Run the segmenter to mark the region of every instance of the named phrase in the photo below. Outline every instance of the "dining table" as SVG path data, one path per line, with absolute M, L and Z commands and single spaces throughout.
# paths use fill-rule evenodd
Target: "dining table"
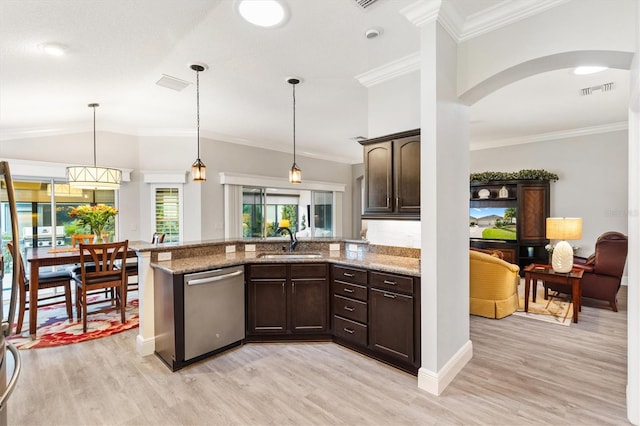
M 79 247 L 60 246 L 56 247 L 27 247 L 25 255 L 30 270 L 29 289 L 29 327 L 31 339 L 36 339 L 37 317 L 37 307 L 39 276 L 39 271 L 41 267 L 57 266 L 79 264 L 81 260 L 81 256 Z M 131 249 L 127 249 L 126 258 L 137 257 L 136 252 Z M 91 261 L 90 255 L 87 253 L 83 255 L 86 261 Z

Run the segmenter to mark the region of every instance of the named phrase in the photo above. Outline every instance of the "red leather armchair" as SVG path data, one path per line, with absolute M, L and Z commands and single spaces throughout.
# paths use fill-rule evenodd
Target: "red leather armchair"
M 616 298 L 620 285 L 626 261 L 628 248 L 628 237 L 618 232 L 606 232 L 599 237 L 595 246 L 595 253 L 588 258 L 574 257 L 574 267 L 580 268 L 585 271 L 581 282 L 583 297 L 606 301 L 613 311 L 617 312 Z M 545 281 L 545 295 L 550 290 L 571 294 L 571 287 L 567 285 L 547 283 Z

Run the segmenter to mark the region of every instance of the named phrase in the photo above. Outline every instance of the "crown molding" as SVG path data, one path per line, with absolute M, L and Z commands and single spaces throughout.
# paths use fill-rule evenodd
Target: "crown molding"
M 520 0 L 513 2 L 503 1 L 490 8 L 477 13 L 468 17 L 464 25 L 463 29 L 459 34 L 458 40 L 463 41 L 468 40 L 518 21 L 546 11 L 566 3 L 571 0 Z
M 415 71 L 419 71 L 420 67 L 420 56 L 419 52 L 416 52 L 373 69 L 361 74 L 355 76 L 359 83 L 368 88 L 381 83 Z
M 421 27 L 437 20 L 456 42 L 462 42 L 490 32 L 510 24 L 564 4 L 571 0 L 522 0 L 514 1 L 504 0 L 491 7 L 463 19 L 453 4 L 439 0 L 420 0 L 400 10 L 400 14 L 404 15 L 409 21 L 418 27 Z
M 619 122 L 604 125 L 573 129 L 539 134 L 516 138 L 510 138 L 485 142 L 473 143 L 471 140 L 470 147 L 471 151 L 481 150 L 509 146 L 527 144 L 562 139 L 619 131 L 628 129 L 628 122 Z

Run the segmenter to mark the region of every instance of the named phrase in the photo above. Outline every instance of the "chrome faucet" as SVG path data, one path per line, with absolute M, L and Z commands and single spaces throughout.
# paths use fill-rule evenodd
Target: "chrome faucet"
M 295 236 L 292 232 L 288 227 L 279 227 L 276 231 L 276 232 L 281 234 L 285 231 L 289 233 L 290 239 L 290 246 L 289 251 L 292 252 L 294 251 L 296 246 L 298 242 Z

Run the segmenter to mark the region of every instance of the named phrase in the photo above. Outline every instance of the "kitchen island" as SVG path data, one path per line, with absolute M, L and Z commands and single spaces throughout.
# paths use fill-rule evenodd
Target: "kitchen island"
M 357 273 L 371 273 L 372 298 L 368 315 L 365 308 L 364 318 L 352 317 L 350 313 L 329 312 L 327 303 L 327 316 L 330 320 L 324 329 L 316 327 L 316 338 L 324 336 L 359 351 L 388 352 L 392 359 L 400 357 L 401 363 L 414 365 L 418 362 L 419 340 L 419 291 L 420 271 L 419 250 L 379 246 L 369 246 L 366 242 L 329 238 L 311 238 L 302 240 L 292 256 L 282 250 L 283 240 L 240 240 L 208 241 L 178 244 L 161 244 L 155 245 L 144 242 L 131 242 L 131 247 L 137 252 L 139 267 L 140 328 L 137 338 L 137 352 L 144 356 L 155 353 L 154 301 L 156 286 L 154 275 L 172 277 L 178 281 L 185 275 L 223 268 L 241 266 L 250 271 L 255 267 L 272 265 L 277 266 L 298 265 L 296 270 L 313 265 L 326 265 L 325 287 L 329 299 L 329 288 L 334 295 L 334 287 L 339 286 L 338 293 L 347 285 L 363 286 L 347 283 L 351 269 Z M 410 326 L 410 355 L 374 342 L 377 335 L 385 340 L 385 333 L 393 331 L 382 328 L 373 336 L 370 344 L 357 339 L 360 331 L 367 328 L 367 320 L 384 324 L 380 315 L 394 315 L 392 306 L 385 303 L 391 300 L 409 302 L 411 319 L 403 312 L 404 323 Z M 250 315 L 255 314 L 260 322 L 261 309 L 248 304 L 249 316 L 247 339 L 253 341 L 287 338 L 305 339 L 296 329 L 279 332 L 264 332 L 259 326 L 252 328 L 251 324 L 257 321 Z M 345 295 L 337 294 L 330 300 L 347 300 L 356 306 L 367 305 L 367 299 L 355 298 L 344 299 Z M 401 280 L 410 280 L 410 286 L 400 287 L 398 292 L 385 283 L 394 282 L 397 276 Z M 252 280 L 250 272 L 247 281 L 249 297 L 254 289 L 263 289 L 267 287 L 256 287 L 262 278 Z M 335 323 L 348 333 L 331 334 Z M 286 284 L 295 286 L 287 271 Z M 415 372 L 417 368 L 403 368 Z M 288 298 L 292 295 L 291 290 L 287 290 Z M 337 277 L 338 271 L 345 277 Z

